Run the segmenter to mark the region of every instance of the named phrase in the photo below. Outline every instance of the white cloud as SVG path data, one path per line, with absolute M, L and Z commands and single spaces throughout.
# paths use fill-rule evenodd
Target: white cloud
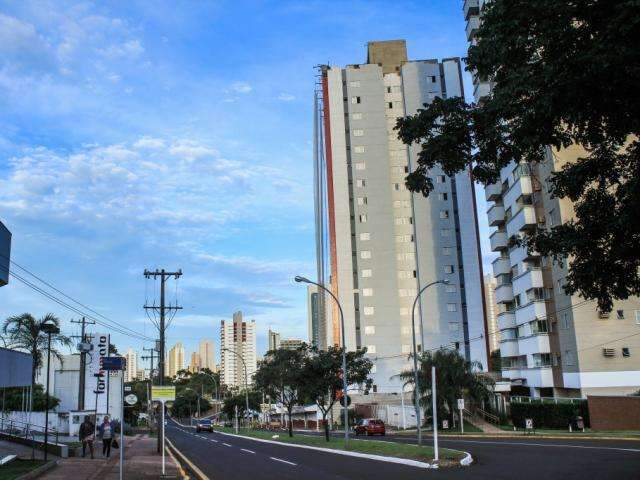
M 281 93 L 278 97 L 277 96 L 278 100 L 287 102 L 295 100 L 295 96 L 292 95 L 287 93 Z
M 165 142 L 161 139 L 148 136 L 143 136 L 132 145 L 136 148 L 155 149 L 159 149 L 165 147 Z
M 228 256 L 217 254 L 200 253 L 195 256 L 196 260 L 203 261 L 217 265 L 231 267 L 250 273 L 257 274 L 288 274 L 292 273 L 297 274 L 302 271 L 307 271 L 311 269 L 311 264 L 303 262 L 294 262 L 287 260 L 270 260 L 260 259 L 244 256 Z
M 183 158 L 188 161 L 192 161 L 204 157 L 218 156 L 218 151 L 214 149 L 194 141 L 188 140 L 181 140 L 172 144 L 169 150 L 170 154 Z
M 133 39 L 116 44 L 112 44 L 105 48 L 101 48 L 97 49 L 98 52 L 106 57 L 113 59 L 120 58 L 135 59 L 142 55 L 145 50 L 139 40 Z
M 242 94 L 246 94 L 251 92 L 252 91 L 252 87 L 249 83 L 239 81 L 241 82 L 236 82 L 231 85 L 231 90 L 234 92 Z

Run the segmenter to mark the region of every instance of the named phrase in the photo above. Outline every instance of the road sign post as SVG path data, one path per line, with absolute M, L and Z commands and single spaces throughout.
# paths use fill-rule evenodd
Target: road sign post
M 436 381 L 436 369 L 433 365 L 431 370 L 432 384 L 432 405 L 433 413 L 432 411 L 433 427 L 434 453 L 434 461 L 437 462 L 439 461 L 438 443 L 438 427 L 437 410 Z
M 120 456 L 119 475 L 119 479 L 123 480 L 124 460 L 125 439 L 124 434 L 124 371 L 126 368 L 126 359 L 123 357 L 107 357 L 104 356 L 100 358 L 101 368 L 109 372 L 114 371 L 121 371 L 121 407 L 120 430 Z
M 464 405 L 464 398 L 460 398 L 458 399 L 457 400 L 457 404 L 459 411 L 460 417 L 460 421 L 461 432 L 463 435 L 464 431 L 464 419 L 463 415 Z
M 158 430 L 162 432 L 162 472 L 163 477 L 165 474 L 165 404 L 168 401 L 175 401 L 175 386 L 152 386 L 152 401 L 159 401 L 161 404 L 162 415 L 161 416 L 162 428 Z

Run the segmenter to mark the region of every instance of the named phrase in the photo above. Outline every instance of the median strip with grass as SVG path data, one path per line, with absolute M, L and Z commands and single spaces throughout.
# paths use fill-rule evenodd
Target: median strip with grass
M 334 450 L 355 452 L 365 454 L 391 457 L 428 463 L 432 463 L 434 454 L 432 446 L 420 446 L 381 440 L 363 440 L 351 437 L 350 441 L 346 449 L 344 439 L 332 437 L 329 442 L 320 436 L 297 434 L 290 438 L 285 431 L 280 432 L 246 429 L 240 429 L 239 434 L 246 437 L 273 441 L 285 444 L 301 445 Z M 465 452 L 449 449 L 439 448 L 440 466 L 458 466 L 460 461 L 466 456 Z M 219 427 L 215 429 L 224 433 L 235 434 L 235 429 Z
M 0 467 L 0 480 L 13 480 L 45 464 L 44 460 L 26 460 L 18 459 Z

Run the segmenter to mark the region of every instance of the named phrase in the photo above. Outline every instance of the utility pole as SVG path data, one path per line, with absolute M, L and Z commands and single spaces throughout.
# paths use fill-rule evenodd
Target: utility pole
M 151 419 L 152 406 L 151 393 L 151 385 L 153 385 L 153 379 L 154 359 L 157 352 L 156 348 L 144 348 L 143 346 L 143 351 L 150 352 L 148 356 L 143 355 L 141 360 L 150 360 L 149 381 L 147 408 L 148 419 L 149 423 Z M 151 426 L 151 423 L 148 424 Z
M 145 269 L 144 274 L 146 279 L 160 277 L 160 306 L 155 306 L 155 301 L 153 306 L 144 305 L 144 310 L 158 311 L 160 317 L 158 326 L 160 343 L 158 367 L 159 379 L 159 385 L 163 385 L 165 376 L 165 349 L 166 312 L 183 309 L 176 305 L 165 305 L 165 287 L 167 279 L 171 277 L 177 279 L 183 274 L 181 269 L 175 272 L 168 272 L 163 269 L 159 270 L 151 271 Z M 161 439 L 164 435 L 164 423 L 163 421 L 158 433 L 158 452 L 161 448 Z M 164 410 L 164 403 L 162 407 Z
M 82 344 L 86 343 L 87 337 L 85 330 L 86 325 L 95 325 L 95 321 L 86 319 L 84 316 L 81 320 L 71 320 L 71 323 L 76 323 L 81 325 L 80 345 L 79 344 L 80 356 L 80 376 L 79 381 L 78 404 L 78 410 L 84 411 L 85 407 L 85 385 L 86 363 L 86 353 L 87 353 Z M 78 338 L 76 335 L 72 338 Z

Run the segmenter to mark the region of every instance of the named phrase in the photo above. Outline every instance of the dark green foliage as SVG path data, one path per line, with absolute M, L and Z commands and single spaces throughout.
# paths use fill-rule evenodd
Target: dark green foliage
M 432 383 L 431 372 L 431 367 L 435 365 L 437 382 L 436 386 L 438 415 L 440 419 L 448 418 L 452 420 L 457 408 L 457 398 L 466 398 L 479 403 L 483 400 L 487 400 L 490 392 L 489 387 L 494 383 L 491 377 L 473 371 L 480 365 L 465 360 L 456 350 L 441 349 L 433 353 L 429 350 L 419 358 L 418 369 L 420 404 L 427 412 L 429 417 L 433 416 L 431 388 Z M 408 370 L 400 373 L 400 378 L 410 385 L 414 384 L 414 370 Z
M 310 350 L 304 360 L 303 369 L 301 377 L 301 396 L 303 400 L 316 403 L 322 414 L 325 431 L 325 440 L 330 441 L 329 426 L 326 418 L 328 413 L 338 399 L 338 393 L 343 389 L 342 366 L 342 358 L 343 348 L 331 346 L 326 350 L 320 350 L 315 347 Z M 361 349 L 354 352 L 347 352 L 346 356 L 347 370 L 347 380 L 350 385 L 356 384 L 363 385 L 365 392 L 369 391 L 372 381 L 369 376 L 373 363 L 365 357 L 366 349 Z
M 137 425 L 139 414 L 147 411 L 148 385 L 148 381 L 139 381 L 138 380 L 131 382 L 126 382 L 125 387 L 131 387 L 131 391 L 125 392 L 125 396 L 129 394 L 135 394 L 138 399 L 137 403 L 132 406 L 128 405 L 125 401 L 125 411 L 124 415 L 126 423 L 130 425 Z
M 23 388 L 7 388 L 4 393 L 5 411 L 20 411 L 23 407 Z M 35 384 L 33 391 L 33 411 L 45 411 L 46 405 L 46 397 L 44 387 L 39 384 Z M 53 396 L 49 396 L 49 409 L 51 410 L 56 408 L 59 404 L 60 400 Z
M 246 409 L 246 399 L 244 391 L 234 394 L 224 400 L 222 411 L 228 419 L 234 418 L 235 414 L 235 407 L 238 406 L 238 413 L 239 417 L 243 417 Z M 249 408 L 254 411 L 259 411 L 262 400 L 262 393 L 251 389 L 248 393 Z
M 35 386 L 35 381 L 36 371 L 41 367 L 46 365 L 48 342 L 48 335 L 42 330 L 43 324 L 48 323 L 60 327 L 60 320 L 54 315 L 50 313 L 39 319 L 28 313 L 19 315 L 10 317 L 6 319 L 3 325 L 2 331 L 5 336 L 5 340 L 9 347 L 29 352 L 33 358 L 32 375 L 32 385 Z M 51 355 L 57 358 L 62 362 L 62 355 L 57 348 L 59 346 L 72 346 L 71 338 L 61 334 L 53 334 L 51 337 Z
M 512 402 L 510 405 L 511 418 L 514 426 L 521 428 L 525 428 L 525 419 L 529 418 L 533 419 L 533 424 L 535 429 L 548 428 L 560 428 L 564 429 L 568 428 L 569 423 L 574 421 L 576 416 L 582 416 L 586 427 L 590 426 L 588 406 L 587 402 L 565 403 L 543 403 L 534 401 L 533 403 L 528 403 Z
M 405 179 L 408 189 L 428 195 L 434 187 L 428 170 L 438 164 L 448 175 L 470 168 L 475 179 L 485 184 L 497 181 L 500 169 L 512 161 L 541 162 L 548 153 L 547 147 L 565 148 L 575 143 L 587 149 L 584 157 L 564 166 L 550 178 L 550 194 L 574 201 L 575 220 L 533 234 L 524 239 L 525 245 L 560 262 L 571 257 L 565 291 L 598 301 L 600 310 L 611 311 L 613 300 L 640 294 L 640 144 L 637 139 L 640 133 L 640 50 L 637 46 L 640 35 L 640 2 L 625 0 L 494 0 L 485 4 L 477 44 L 469 49 L 468 70 L 495 83 L 492 95 L 479 105 L 469 104 L 458 98 L 438 99 L 413 116 L 397 120 L 398 137 L 407 145 L 418 144 L 422 147 L 416 170 Z
M 192 389 L 185 389 L 179 393 L 176 393 L 176 398 L 171 407 L 172 415 L 178 417 L 185 417 L 194 415 L 198 410 L 198 402 L 200 402 L 200 412 L 205 412 L 211 408 L 211 404 L 205 399 L 201 397 Z

